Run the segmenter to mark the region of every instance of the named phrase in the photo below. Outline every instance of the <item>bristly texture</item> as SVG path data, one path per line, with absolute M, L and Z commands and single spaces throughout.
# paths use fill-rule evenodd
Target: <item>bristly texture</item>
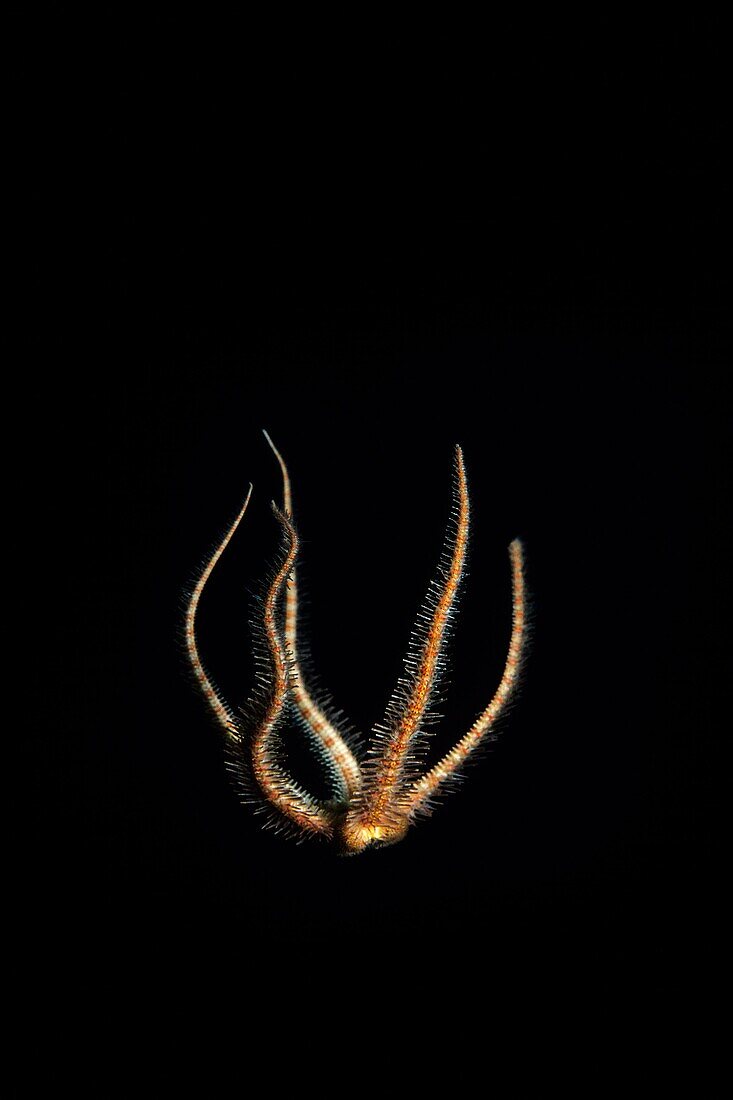
M 259 605 L 254 625 L 255 688 L 241 718 L 236 718 L 203 669 L 196 639 L 196 612 L 204 586 L 247 509 L 252 487 L 238 516 L 205 567 L 190 597 L 186 614 L 185 637 L 188 656 L 197 684 L 227 739 L 228 768 L 244 800 L 259 802 L 274 827 L 300 838 L 319 837 L 333 842 L 341 853 L 351 854 L 400 840 L 418 817 L 431 811 L 437 797 L 447 791 L 470 759 L 495 736 L 497 722 L 514 696 L 527 650 L 527 604 L 522 543 L 516 539 L 510 546 L 513 597 L 512 632 L 503 676 L 493 698 L 465 735 L 434 767 L 423 773 L 427 738 L 446 662 L 446 648 L 456 614 L 457 600 L 464 575 L 469 532 L 470 506 L 462 448 L 455 450 L 452 508 L 439 565 L 413 631 L 405 663 L 405 670 L 390 700 L 384 720 L 376 726 L 365 755 L 360 760 L 346 730 L 314 698 L 303 675 L 298 649 L 298 593 L 295 569 L 299 544 L 292 518 L 292 492 L 287 466 L 268 435 L 264 433 L 280 465 L 283 482 L 283 510 L 272 504 L 282 537 L 279 555 Z M 294 722 L 302 728 L 326 766 L 332 781 L 332 797 L 326 800 L 314 798 L 289 773 L 284 765 L 283 731 Z
M 231 756 L 242 778 L 246 780 L 250 773 L 267 806 L 273 807 L 281 818 L 306 834 L 332 834 L 331 820 L 319 804 L 289 775 L 280 762 L 281 754 L 280 733 L 288 699 L 293 691 L 293 660 L 287 652 L 277 626 L 278 610 L 283 588 L 292 572 L 298 552 L 298 538 L 290 518 L 273 504 L 273 511 L 281 526 L 283 537 L 280 558 L 262 602 L 260 626 L 261 648 L 258 652 L 263 659 L 253 702 L 248 709 L 253 720 L 251 729 L 243 731 L 235 742 L 236 747 Z
M 286 590 L 284 620 L 284 640 L 293 660 L 292 692 L 294 703 L 303 725 L 318 748 L 319 754 L 326 762 L 336 786 L 334 797 L 348 801 L 357 795 L 361 788 L 362 779 L 360 768 L 347 738 L 341 730 L 337 729 L 333 719 L 317 703 L 309 690 L 298 655 L 298 593 L 296 572 L 293 568 Z M 265 431 L 265 437 L 280 465 L 283 483 L 283 509 L 289 516 L 293 514 L 291 483 L 285 462 Z
M 469 533 L 469 501 L 462 451 L 457 446 L 455 456 L 452 510 L 436 578 L 432 581 L 412 635 L 405 663 L 405 676 L 401 677 L 388 705 L 385 720 L 376 726 L 365 769 L 367 780 L 353 824 L 381 839 L 395 830 L 400 831 L 405 819 L 402 803 L 405 788 L 417 779 L 417 770 L 425 754 L 426 729 L 432 718 L 430 708 L 435 698 L 440 679 L 445 670 L 445 649 L 463 574 Z
M 494 697 L 463 738 L 423 777 L 413 784 L 403 797 L 401 804 L 403 809 L 411 818 L 421 812 L 430 812 L 435 796 L 460 775 L 460 769 L 478 749 L 487 743 L 499 717 L 506 709 L 516 691 L 527 651 L 528 626 L 522 543 L 514 539 L 509 549 L 512 568 L 513 606 L 512 619 L 513 623 L 509 649 L 502 678 Z

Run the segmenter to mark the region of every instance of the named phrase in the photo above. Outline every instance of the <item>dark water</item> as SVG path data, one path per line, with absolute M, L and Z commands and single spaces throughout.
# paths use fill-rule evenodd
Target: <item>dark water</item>
M 139 1015 L 155 1022 L 192 998 L 210 1028 L 232 1029 L 248 1064 L 273 1019 L 319 1082 L 336 1033 L 360 1050 L 383 1052 L 416 1023 L 420 1066 L 432 1050 L 516 1039 L 533 1017 L 541 1032 L 554 1026 L 577 1055 L 583 1029 L 604 1033 L 629 1012 L 652 1017 L 705 997 L 719 960 L 720 796 L 715 763 L 722 739 L 713 696 L 724 674 L 729 417 L 725 397 L 726 330 L 715 246 L 716 201 L 690 197 L 717 145 L 703 142 L 677 160 L 676 193 L 664 188 L 667 141 L 692 141 L 685 118 L 619 106 L 607 88 L 601 108 L 625 136 L 622 156 L 610 157 L 608 132 L 591 109 L 565 138 L 536 115 L 533 150 L 487 187 L 485 163 L 458 134 L 435 191 L 395 137 L 403 169 L 388 181 L 389 154 L 352 188 L 360 143 L 349 143 L 340 184 L 257 175 L 245 204 L 176 189 L 170 159 L 186 127 L 160 133 L 135 97 L 111 97 L 127 135 L 115 189 L 94 199 L 80 255 L 59 216 L 51 216 L 39 282 L 47 304 L 33 352 L 55 372 L 29 406 L 43 415 L 45 525 L 54 532 L 54 566 L 38 571 L 45 657 L 33 665 L 39 699 L 31 791 L 21 818 L 32 958 L 58 1016 L 72 989 L 94 1006 L 131 1001 Z M 434 752 L 453 743 L 486 704 L 500 676 L 510 623 L 509 541 L 524 539 L 535 627 L 523 688 L 495 746 L 439 810 L 397 846 L 351 859 L 268 835 L 227 785 L 220 743 L 187 678 L 180 641 L 183 590 L 253 482 L 255 494 L 243 527 L 208 586 L 199 621 L 202 653 L 226 696 L 239 703 L 251 690 L 250 595 L 278 548 L 270 506 L 280 479 L 260 429 L 269 429 L 293 474 L 310 650 L 322 683 L 364 735 L 383 714 L 438 555 L 450 504 L 451 449 L 463 445 L 474 511 L 469 563 Z M 237 1009 L 225 1010 L 221 989 L 234 991 Z M 304 754 L 292 765 L 315 782 Z M 509 118 L 504 136 L 521 150 Z

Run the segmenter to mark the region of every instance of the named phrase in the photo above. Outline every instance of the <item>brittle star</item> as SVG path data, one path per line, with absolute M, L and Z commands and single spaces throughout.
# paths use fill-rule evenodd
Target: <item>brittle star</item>
M 324 702 L 317 702 L 307 685 L 298 654 L 298 591 L 295 567 L 300 543 L 292 519 L 292 490 L 286 463 L 265 431 L 266 438 L 280 465 L 283 487 L 282 509 L 272 502 L 272 509 L 281 529 L 280 553 L 252 624 L 255 636 L 256 688 L 241 714 L 236 714 L 207 675 L 200 658 L 196 635 L 196 613 L 205 585 L 246 512 L 252 493 L 251 484 L 240 512 L 205 565 L 186 605 L 185 634 L 187 653 L 198 686 L 225 735 L 229 770 L 244 799 L 271 811 L 273 823 L 303 838 L 316 836 L 332 842 L 343 854 L 356 854 L 370 847 L 399 842 L 419 817 L 430 813 L 436 800 L 461 774 L 465 764 L 491 739 L 497 722 L 515 691 L 527 646 L 527 610 L 522 543 L 516 538 L 509 547 L 512 576 L 512 630 L 503 674 L 494 696 L 464 736 L 432 768 L 420 774 L 439 683 L 445 668 L 445 651 L 465 568 L 470 516 L 469 497 L 462 449 L 455 447 L 452 508 L 436 577 L 432 582 L 411 637 L 404 672 L 388 704 L 385 719 L 375 726 L 366 753 L 359 753 L 355 741 Z M 283 761 L 283 728 L 291 717 L 300 723 L 327 768 L 333 795 L 328 800 L 313 797 L 289 773 Z

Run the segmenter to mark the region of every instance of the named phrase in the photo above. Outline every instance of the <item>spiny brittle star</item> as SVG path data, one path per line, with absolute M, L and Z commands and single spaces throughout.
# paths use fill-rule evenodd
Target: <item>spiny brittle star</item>
M 491 739 L 492 731 L 514 692 L 526 650 L 527 616 L 522 543 L 514 539 L 509 548 L 512 573 L 513 604 L 511 637 L 503 675 L 492 700 L 463 737 L 431 769 L 419 774 L 438 686 L 445 664 L 445 648 L 465 567 L 470 513 L 465 467 L 461 447 L 455 449 L 452 510 L 439 565 L 411 637 L 404 672 L 388 704 L 384 721 L 376 725 L 366 753 L 359 753 L 353 737 L 342 728 L 335 715 L 314 699 L 304 678 L 298 653 L 298 593 L 295 566 L 300 543 L 293 523 L 291 482 L 284 460 L 265 431 L 266 437 L 281 467 L 284 506 L 271 505 L 282 532 L 280 552 L 252 625 L 255 637 L 256 687 L 240 715 L 235 713 L 206 674 L 200 658 L 196 636 L 196 615 L 203 588 L 246 512 L 252 493 L 252 485 L 237 517 L 206 564 L 186 603 L 185 644 L 196 681 L 226 738 L 228 768 L 244 799 L 271 811 L 272 823 L 302 838 L 319 837 L 333 842 L 342 853 L 356 854 L 373 845 L 391 844 L 401 840 L 415 820 L 431 812 L 436 796 L 450 787 L 469 758 Z M 326 767 L 334 794 L 327 800 L 314 798 L 290 775 L 283 763 L 282 728 L 291 716 L 302 726 Z

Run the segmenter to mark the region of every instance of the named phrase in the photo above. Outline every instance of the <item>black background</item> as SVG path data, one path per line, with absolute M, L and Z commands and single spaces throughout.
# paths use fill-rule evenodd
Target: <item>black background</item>
M 250 31 L 241 61 L 224 48 L 225 28 L 199 47 L 173 45 L 178 20 L 152 19 L 155 44 L 107 70 L 105 50 L 43 85 L 34 133 L 44 169 L 29 174 L 36 220 L 30 288 L 35 311 L 28 342 L 45 454 L 43 501 L 55 557 L 39 582 L 46 661 L 34 664 L 36 697 L 53 699 L 39 715 L 27 827 L 32 954 L 57 1023 L 71 990 L 97 1015 L 127 1005 L 104 1070 L 107 1089 L 135 1053 L 160 1054 L 161 1075 L 187 1064 L 210 1026 L 242 1045 L 242 1075 L 271 1026 L 316 1082 L 342 1033 L 374 1068 L 420 1024 L 407 1059 L 415 1073 L 441 1051 L 516 1049 L 512 1073 L 523 1075 L 549 1035 L 545 1065 L 586 1064 L 595 1081 L 650 1040 L 662 1017 L 676 1029 L 716 985 L 721 923 L 715 686 L 725 674 L 726 521 L 729 486 L 726 329 L 722 272 L 721 51 L 714 26 L 556 28 L 552 38 L 512 25 L 438 44 L 388 33 L 321 50 Z M 468 726 L 498 683 L 511 620 L 507 543 L 524 538 L 534 617 L 533 649 L 521 693 L 496 745 L 434 816 L 392 848 L 350 859 L 266 834 L 228 786 L 219 739 L 187 677 L 180 641 L 183 590 L 254 482 L 247 520 L 208 586 L 200 617 L 200 648 L 226 697 L 240 703 L 250 691 L 249 596 L 278 545 L 268 501 L 279 496 L 278 471 L 260 433 L 265 427 L 284 453 L 293 475 L 311 649 L 323 683 L 364 733 L 381 717 L 438 554 L 448 510 L 452 445 L 464 447 L 474 511 L 470 564 L 436 751 Z M 161 1048 L 163 1028 L 183 1009 L 178 1039 Z M 674 1069 L 678 1056 L 668 1030 L 661 1058 Z M 588 1035 L 609 1041 L 605 1055 L 588 1055 Z M 108 35 L 125 43 L 134 28 L 116 25 Z

